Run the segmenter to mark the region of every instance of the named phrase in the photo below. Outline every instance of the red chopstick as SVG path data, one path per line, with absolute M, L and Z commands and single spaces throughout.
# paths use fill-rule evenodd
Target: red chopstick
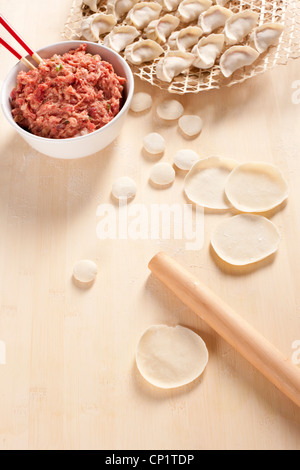
M 0 23 L 12 36 L 27 52 L 38 64 L 43 63 L 43 59 L 35 52 L 31 49 L 14 29 L 13 29 L 2 15 L 0 15 Z M 17 57 L 15 51 L 9 46 L 11 48 L 7 50 L 9 50 Z M 7 42 L 6 45 L 2 43 L 6 48 L 8 46 Z
M 0 36 L 0 43 L 16 57 L 20 60 L 22 59 L 22 56 L 14 49 L 3 39 Z
M 27 66 L 32 69 L 35 69 L 36 67 L 24 57 L 23 57 L 3 39 L 0 36 L 0 44 L 1 44 L 15 56 L 19 60 Z

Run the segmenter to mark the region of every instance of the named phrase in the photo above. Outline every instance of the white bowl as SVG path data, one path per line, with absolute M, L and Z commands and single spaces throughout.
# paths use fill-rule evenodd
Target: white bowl
M 58 43 L 52 44 L 37 51 L 42 58 L 49 58 L 56 54 L 62 54 L 72 49 L 76 49 L 82 44 L 87 44 L 87 52 L 100 55 L 102 59 L 112 64 L 115 72 L 120 76 L 126 78 L 126 83 L 124 87 L 124 102 L 120 111 L 113 119 L 113 120 L 101 128 L 89 134 L 82 136 L 64 139 L 50 139 L 37 136 L 25 130 L 15 123 L 11 113 L 10 95 L 13 88 L 15 87 L 18 73 L 22 70 L 28 70 L 20 61 L 11 71 L 4 82 L 1 94 L 1 104 L 4 115 L 13 128 L 22 136 L 31 147 L 40 152 L 51 157 L 65 159 L 81 158 L 97 152 L 108 146 L 118 135 L 125 120 L 130 106 L 134 90 L 134 82 L 133 75 L 129 67 L 122 57 L 110 49 L 98 44 L 85 41 L 65 41 Z

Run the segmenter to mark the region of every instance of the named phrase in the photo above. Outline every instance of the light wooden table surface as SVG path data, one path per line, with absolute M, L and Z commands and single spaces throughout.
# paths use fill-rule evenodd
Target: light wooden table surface
M 232 88 L 179 98 L 188 112 L 198 113 L 204 120 L 204 130 L 196 140 L 186 140 L 179 134 L 175 125 L 162 125 L 153 112 L 138 117 L 130 114 L 120 137 L 105 151 L 82 160 L 59 161 L 37 154 L 11 129 L 1 113 L 0 118 L 0 260 L 0 340 L 6 344 L 6 365 L 0 365 L 0 449 L 300 449 L 300 412 L 295 406 L 150 275 L 146 264 L 160 250 L 167 251 L 200 278 L 290 358 L 294 352 L 292 344 L 300 338 L 300 131 L 300 105 L 292 103 L 293 83 L 300 78 L 300 60 Z M 148 185 L 148 176 L 153 163 L 141 153 L 143 135 L 159 129 L 169 143 L 163 160 L 171 162 L 176 149 L 185 147 L 197 150 L 201 156 L 220 155 L 236 158 L 240 161 L 261 160 L 274 163 L 281 168 L 289 182 L 291 192 L 288 205 L 272 217 L 283 235 L 279 253 L 254 269 L 233 270 L 218 261 L 209 248 L 209 238 L 212 228 L 227 215 L 205 214 L 205 246 L 199 251 L 186 251 L 184 240 L 99 240 L 96 235 L 98 204 L 111 203 L 110 192 L 115 177 L 126 175 L 133 177 L 139 186 L 135 203 L 184 203 L 182 175 L 178 175 L 172 188 L 160 192 Z M 167 391 L 156 389 L 145 382 L 136 370 L 134 355 L 138 339 L 145 328 L 156 323 L 183 324 L 200 333 L 206 342 L 210 353 L 210 361 L 202 379 L 182 389 Z M 71 1 L 51 0 L 0 0 L 0 10 L 35 49 L 59 40 Z M 82 258 L 91 258 L 99 264 L 99 276 L 91 289 L 81 290 L 71 280 L 73 263 Z M 0 81 L 4 78 L 16 60 L 1 48 Z M 136 89 L 150 91 L 156 104 L 168 95 L 137 80 Z

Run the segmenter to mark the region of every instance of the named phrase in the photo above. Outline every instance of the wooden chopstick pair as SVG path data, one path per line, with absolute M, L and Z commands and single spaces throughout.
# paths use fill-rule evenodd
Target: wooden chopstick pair
M 44 62 L 42 58 L 26 44 L 24 40 L 20 36 L 7 22 L 1 14 L 0 17 L 0 23 L 11 35 L 26 51 L 39 65 Z M 3 39 L 0 36 L 0 44 L 1 44 L 24 64 L 31 69 L 37 68 L 29 61 L 19 53 Z

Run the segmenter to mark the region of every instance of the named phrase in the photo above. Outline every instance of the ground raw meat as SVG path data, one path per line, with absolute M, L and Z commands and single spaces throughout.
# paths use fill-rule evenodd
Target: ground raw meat
M 61 56 L 57 55 L 45 60 L 45 64 L 39 66 L 36 70 L 25 71 L 20 72 L 17 78 L 17 85 L 11 93 L 12 113 L 15 122 L 25 129 L 38 136 L 57 139 L 69 138 L 90 133 L 102 127 L 113 119 L 119 113 L 122 103 L 123 86 L 126 80 L 116 75 L 111 64 L 101 60 L 100 56 L 87 53 L 85 44 Z

